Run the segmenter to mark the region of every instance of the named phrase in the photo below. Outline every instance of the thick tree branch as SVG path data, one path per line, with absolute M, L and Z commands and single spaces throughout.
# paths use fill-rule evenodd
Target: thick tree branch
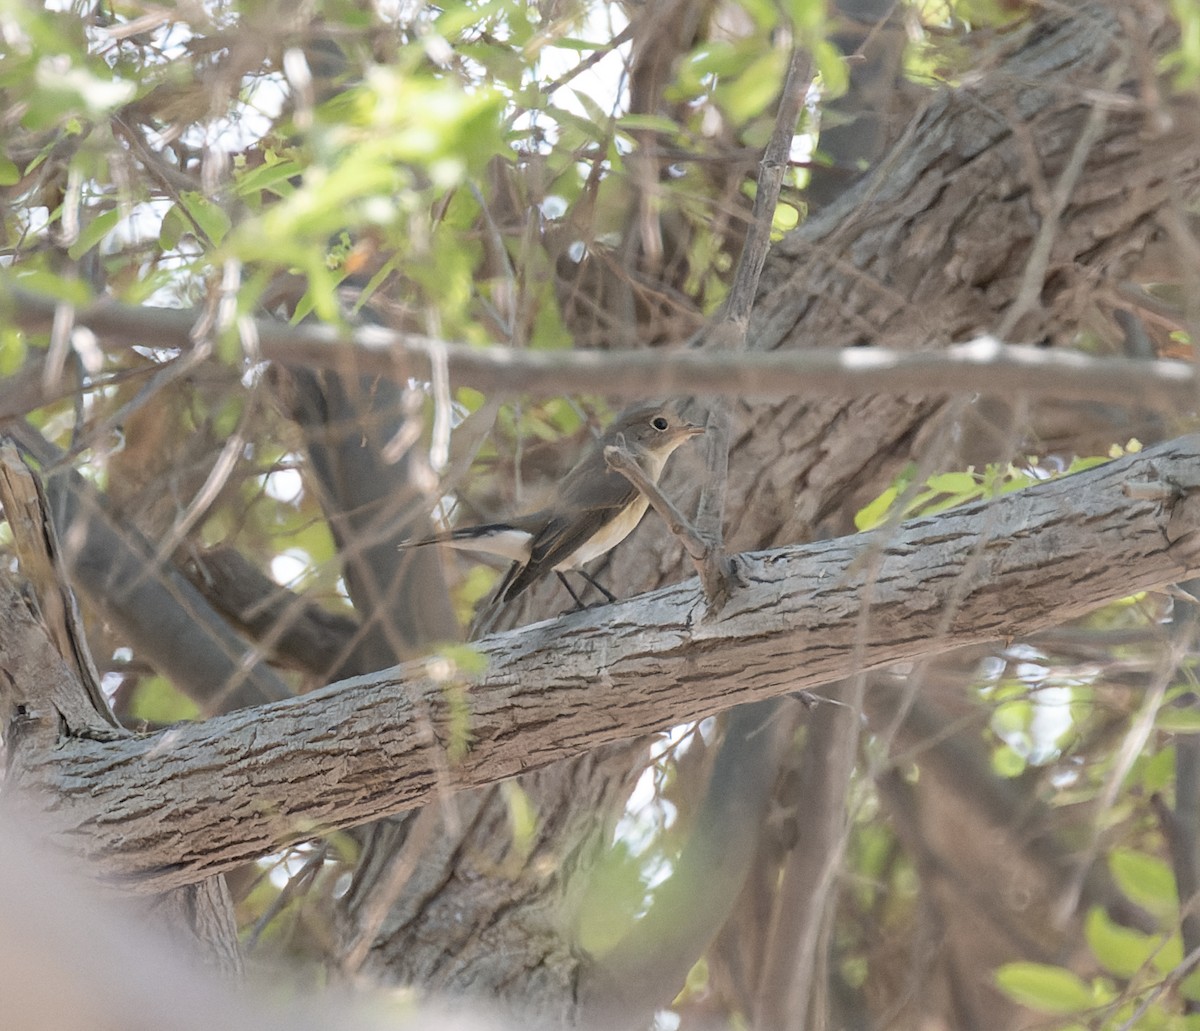
M 774 400 L 799 397 L 854 398 L 870 394 L 926 396 L 968 392 L 1008 398 L 1015 393 L 1066 400 L 1102 400 L 1151 405 L 1172 411 L 1193 404 L 1199 388 L 1190 363 L 1096 358 L 1077 352 L 1004 344 L 988 335 L 934 352 L 908 352 L 866 348 L 743 353 L 701 350 L 612 352 L 516 350 L 500 346 L 478 347 L 372 326 L 342 329 L 316 325 L 290 326 L 267 318 L 248 322 L 262 357 L 287 365 L 406 378 L 431 378 L 434 360 L 445 360 L 452 382 L 491 392 L 549 396 L 567 392 L 594 392 L 598 380 L 610 395 L 632 398 L 687 394 Z M 75 311 L 75 324 L 91 330 L 106 349 L 125 349 L 136 344 L 165 348 L 191 349 L 191 331 L 200 314 L 185 310 L 128 306 L 104 301 Z M 28 331 L 47 330 L 53 319 L 55 302 L 17 290 L 10 291 L 13 323 Z M 23 410 L 17 399 L 0 390 L 0 417 L 9 418 Z
M 618 604 L 543 622 L 478 642 L 488 670 L 474 679 L 446 661 L 421 661 L 331 686 L 321 691 L 125 742 L 71 741 L 52 753 L 35 753 L 10 779 L 55 801 L 50 817 L 59 836 L 110 876 L 132 876 L 148 890 L 189 883 L 331 828 L 345 827 L 427 803 L 440 791 L 490 783 L 594 748 L 707 716 L 739 703 L 780 695 L 876 667 L 1059 624 L 1106 601 L 1187 578 L 1200 570 L 1200 435 L 1193 435 L 1075 476 L 884 531 L 739 557 L 747 582 L 716 622 L 700 622 L 703 604 L 694 579 Z M 0 669 L 9 666 L 19 634 L 0 626 Z M 18 608 L 11 593 L 0 615 L 6 625 Z M 861 633 L 864 607 L 872 629 L 865 645 Z
M 63 556 L 74 586 L 111 619 L 119 623 L 156 667 L 196 699 L 211 707 L 242 707 L 292 694 L 286 682 L 214 612 L 197 589 L 171 565 L 157 562 L 156 549 L 136 528 L 116 521 L 108 512 L 102 495 L 74 470 L 60 464 L 46 476 L 45 487 L 64 549 Z M 34 428 L 23 421 L 9 427 L 11 435 L 47 469 L 61 462 L 62 454 Z

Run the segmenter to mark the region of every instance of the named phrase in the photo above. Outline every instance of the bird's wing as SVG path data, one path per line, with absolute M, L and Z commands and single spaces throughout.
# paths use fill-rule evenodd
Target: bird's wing
M 610 473 L 624 484 L 626 489 L 615 483 L 596 484 L 594 480 L 586 480 L 572 496 L 575 506 L 550 517 L 534 535 L 528 561 L 511 569 L 497 590 L 496 597 L 508 602 L 569 557 L 604 526 L 637 500 L 639 492 L 628 480 L 616 473 Z M 563 487 L 569 487 L 569 478 L 563 481 Z M 608 472 L 607 467 L 599 473 Z

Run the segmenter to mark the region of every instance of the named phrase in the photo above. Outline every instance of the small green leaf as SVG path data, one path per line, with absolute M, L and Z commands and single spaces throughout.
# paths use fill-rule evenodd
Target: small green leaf
M 827 13 L 826 3 L 822 0 L 784 0 L 783 9 L 796 28 L 813 32 L 818 32 L 823 29 Z
M 1120 889 L 1129 899 L 1158 916 L 1167 919 L 1173 918 L 1178 908 L 1175 880 L 1170 867 L 1161 859 L 1132 849 L 1118 848 L 1111 852 L 1108 859 L 1110 870 Z
M 184 233 L 191 228 L 179 204 L 173 204 L 166 212 L 160 225 L 158 240 L 159 247 L 168 251 L 174 250 L 178 245 Z
M 899 488 L 894 486 L 886 490 L 875 499 L 855 514 L 854 520 L 856 528 L 860 531 L 868 530 L 879 526 L 886 518 L 889 511 L 899 494 Z
M 24 362 L 28 351 L 24 335 L 13 326 L 3 326 L 0 330 L 0 376 L 13 374 Z
M 264 191 L 274 193 L 279 196 L 287 196 L 295 191 L 289 180 L 301 174 L 300 164 L 293 160 L 282 160 L 264 164 L 238 177 L 236 186 L 238 195 L 245 198 Z
M 91 300 L 91 292 L 87 283 L 81 280 L 66 278 L 44 270 L 35 268 L 21 268 L 16 271 L 15 280 L 9 280 L 12 284 L 23 289 L 76 305 L 84 305 Z
M 488 657 L 472 645 L 460 644 L 445 644 L 438 647 L 435 655 L 453 664 L 453 675 L 465 675 L 471 677 L 479 676 L 486 671 L 488 663 Z
M 973 497 L 977 495 L 981 484 L 972 472 L 951 472 L 931 476 L 926 483 L 932 489 L 938 492 L 957 496 L 962 495 Z
M 592 130 L 594 134 L 600 134 L 612 119 L 611 113 L 606 111 L 586 92 L 582 90 L 572 90 L 573 94 L 577 100 L 583 107 L 592 124 Z
M 1182 708 L 1171 706 L 1158 709 L 1155 720 L 1155 727 L 1161 730 L 1177 733 L 1200 733 L 1200 709 L 1192 707 Z
M 21 174 L 16 164 L 7 157 L 0 153 L 0 186 L 10 186 L 15 184 L 20 181 Z
M 225 211 L 202 195 L 194 191 L 182 193 L 181 199 L 186 206 L 188 214 L 213 245 L 219 245 L 231 227 L 231 222 Z
M 529 856 L 534 846 L 537 827 L 537 807 L 529 796 L 514 779 L 502 782 L 501 786 L 502 796 L 507 806 L 513 852 L 523 860 Z
M 1088 457 L 1076 457 L 1070 464 L 1067 470 L 1068 474 L 1084 471 L 1106 464 L 1111 460 L 1106 456 L 1090 456 Z
M 829 40 L 819 39 L 813 47 L 814 63 L 821 75 L 823 82 L 823 92 L 826 99 L 833 99 L 843 95 L 848 88 L 849 78 L 846 57 Z
M 791 204 L 779 202 L 772 217 L 772 233 L 780 235 L 789 231 L 797 226 L 800 220 L 800 210 Z
M 771 50 L 755 59 L 736 79 L 721 84 L 716 91 L 717 100 L 735 123 L 744 123 L 761 114 L 779 93 L 782 87 L 787 57 L 782 50 Z
M 1144 791 L 1148 794 L 1165 790 L 1174 780 L 1176 754 L 1174 747 L 1165 747 L 1152 754 L 1142 756 L 1135 767 Z
M 1015 962 L 1001 966 L 996 973 L 997 984 L 1004 993 L 1019 1004 L 1046 1014 L 1071 1014 L 1091 1007 L 1095 1003 L 1089 985 L 1069 970 L 1051 965 L 1027 962 Z
M 200 715 L 197 705 L 166 679 L 159 676 L 149 676 L 140 680 L 130 701 L 130 714 L 137 720 L 144 720 L 154 723 L 172 723 L 197 719 Z
M 121 219 L 120 209 L 114 208 L 98 215 L 81 231 L 78 238 L 68 249 L 68 253 L 71 258 L 77 260 L 89 251 L 114 229 Z
M 564 49 L 579 52 L 589 52 L 608 48 L 610 44 L 606 42 L 595 42 L 569 37 L 557 38 L 553 43 L 553 48 Z
M 1089 911 L 1085 923 L 1085 936 L 1089 947 L 1100 964 L 1108 971 L 1120 977 L 1131 977 L 1144 967 L 1162 944 L 1161 939 L 1117 924 L 1098 906 Z
M 991 757 L 991 765 L 993 770 L 998 776 L 1008 779 L 1020 776 L 1025 770 L 1028 763 L 1025 758 L 1008 744 L 1002 744 L 993 750 Z
M 991 717 L 990 726 L 996 734 L 1002 737 L 1027 732 L 1031 724 L 1034 711 L 1032 703 L 1027 698 L 1021 700 L 1006 702 L 997 706 Z

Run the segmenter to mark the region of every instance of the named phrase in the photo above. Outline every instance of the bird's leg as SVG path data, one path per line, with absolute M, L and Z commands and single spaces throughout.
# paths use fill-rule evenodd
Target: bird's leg
M 574 601 L 576 607 L 571 611 L 583 611 L 587 606 L 583 603 L 570 584 L 564 573 L 556 570 L 556 575 Z
M 582 569 L 575 570 L 592 586 L 602 594 L 603 594 L 609 603 L 616 603 L 618 599 L 591 575 Z

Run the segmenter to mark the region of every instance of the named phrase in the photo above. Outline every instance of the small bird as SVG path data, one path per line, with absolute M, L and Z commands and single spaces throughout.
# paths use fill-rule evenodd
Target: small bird
M 604 456 L 604 447 L 623 442 L 651 481 L 657 482 L 670 455 L 688 439 L 704 432 L 704 427 L 687 422 L 672 404 L 634 407 L 617 418 L 559 483 L 550 502 L 540 510 L 501 522 L 458 528 L 445 535 L 404 543 L 401 548 L 437 543 L 459 550 L 490 553 L 515 562 L 494 590 L 493 603 L 509 602 L 552 571 L 556 573 L 579 608 L 584 606 L 563 573 L 574 569 L 610 600 L 617 600 L 580 567 L 610 550 L 632 532 L 648 508 L 648 500 L 626 477 L 609 468 Z

